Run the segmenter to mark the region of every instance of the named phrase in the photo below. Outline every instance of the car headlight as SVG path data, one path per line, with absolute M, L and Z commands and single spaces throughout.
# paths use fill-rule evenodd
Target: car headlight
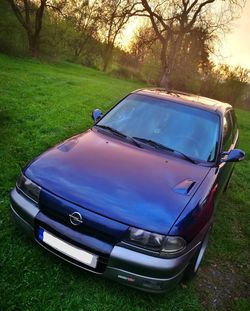
M 161 248 L 162 255 L 167 254 L 173 254 L 178 253 L 185 249 L 186 245 L 186 242 L 182 237 L 178 236 L 166 236 L 165 240 L 164 241 L 162 249 Z
M 144 230 L 131 227 L 129 228 L 129 232 L 128 239 L 134 244 L 138 244 L 138 245 L 149 249 L 156 250 L 160 250 L 163 242 L 164 236 L 159 234 L 149 232 Z
M 129 243 L 136 245 L 140 247 L 158 252 L 163 256 L 172 255 L 176 254 L 184 250 L 186 246 L 186 241 L 182 237 L 176 236 L 167 236 L 155 233 L 132 227 L 128 228 L 128 234 L 126 240 Z
M 33 201 L 38 204 L 39 200 L 39 197 L 41 188 L 26 177 L 22 174 L 18 179 L 16 185 L 19 190 Z

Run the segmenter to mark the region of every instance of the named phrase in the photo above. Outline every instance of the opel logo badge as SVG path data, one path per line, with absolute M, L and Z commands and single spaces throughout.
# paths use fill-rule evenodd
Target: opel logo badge
M 80 213 L 78 212 L 74 212 L 71 214 L 69 214 L 70 223 L 73 225 L 75 225 L 75 226 L 80 224 L 84 221 L 82 221 L 82 217 Z

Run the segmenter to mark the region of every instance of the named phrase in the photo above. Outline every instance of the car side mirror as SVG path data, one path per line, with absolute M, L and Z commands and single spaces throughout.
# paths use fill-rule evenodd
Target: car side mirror
M 222 155 L 221 162 L 238 162 L 244 160 L 245 154 L 245 152 L 239 149 L 234 149 L 229 152 L 223 152 Z
M 100 109 L 96 109 L 92 111 L 92 119 L 93 119 L 95 123 L 101 119 L 103 115 L 101 110 Z

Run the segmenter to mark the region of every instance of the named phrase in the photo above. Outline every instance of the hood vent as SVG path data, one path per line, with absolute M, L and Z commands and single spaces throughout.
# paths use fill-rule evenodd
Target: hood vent
M 175 186 L 174 189 L 175 192 L 183 195 L 189 195 L 189 194 L 191 190 L 194 186 L 196 182 L 190 179 L 185 179 L 187 180 L 184 180 Z

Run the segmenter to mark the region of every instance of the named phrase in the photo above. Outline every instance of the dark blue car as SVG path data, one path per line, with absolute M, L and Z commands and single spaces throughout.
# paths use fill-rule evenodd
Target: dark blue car
M 244 152 L 236 148 L 239 134 L 234 111 L 231 105 L 206 98 L 178 92 L 169 92 L 159 89 L 147 89 L 136 91 L 128 95 L 103 116 L 100 110 L 96 109 L 92 115 L 95 123 L 92 128 L 57 145 L 36 158 L 24 168 L 11 195 L 11 210 L 18 224 L 42 246 L 58 256 L 82 268 L 103 276 L 140 289 L 155 292 L 162 292 L 179 282 L 184 277 L 188 279 L 192 278 L 198 270 L 208 242 L 208 237 L 213 221 L 214 208 L 221 193 L 226 189 L 232 173 L 234 162 L 244 159 Z

